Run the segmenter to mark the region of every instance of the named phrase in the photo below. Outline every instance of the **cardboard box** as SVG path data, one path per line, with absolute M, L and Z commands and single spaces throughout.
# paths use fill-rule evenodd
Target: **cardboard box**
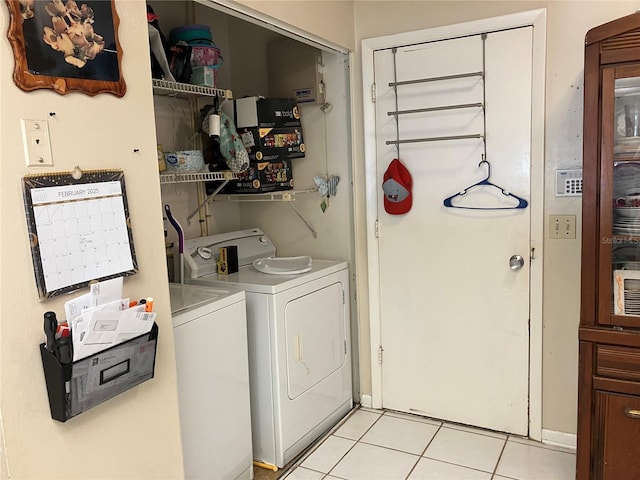
M 227 102 L 222 105 L 223 110 L 233 119 L 237 128 L 280 128 L 301 127 L 300 116 L 296 100 L 292 98 L 267 98 L 254 96 L 236 99 L 232 102 Z
M 280 160 L 297 158 L 301 158 L 305 156 L 305 145 L 303 141 L 301 127 L 295 128 L 242 128 L 237 130 L 247 151 L 251 162 L 275 161 Z
M 249 154 L 250 161 L 256 162 L 271 161 L 286 159 L 301 158 L 305 156 L 305 147 L 299 110 L 295 99 L 283 98 L 273 98 L 247 97 L 223 104 L 223 109 L 233 120 L 237 130 Z
M 232 181 L 223 189 L 222 193 L 232 194 L 235 193 L 263 193 L 276 191 L 291 190 L 294 184 L 291 162 L 285 159 L 272 162 L 252 162 L 247 170 L 239 175 L 240 178 L 236 181 Z

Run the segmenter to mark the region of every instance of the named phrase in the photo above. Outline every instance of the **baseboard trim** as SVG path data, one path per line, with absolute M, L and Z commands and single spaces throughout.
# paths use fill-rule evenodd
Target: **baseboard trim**
M 577 444 L 577 438 L 576 434 L 572 434 L 563 432 L 554 431 L 546 429 L 542 429 L 542 443 L 553 446 L 561 447 L 573 450 L 576 450 Z
M 360 400 L 361 406 L 369 408 L 372 408 L 372 397 L 371 395 L 361 394 L 361 398 Z

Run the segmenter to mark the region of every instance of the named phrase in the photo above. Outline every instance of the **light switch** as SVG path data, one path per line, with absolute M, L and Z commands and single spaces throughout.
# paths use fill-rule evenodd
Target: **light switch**
M 52 156 L 50 142 L 48 122 L 45 120 L 33 120 L 21 119 L 22 133 L 26 164 L 28 166 L 53 166 Z
M 552 239 L 576 239 L 576 215 L 549 215 L 549 237 Z

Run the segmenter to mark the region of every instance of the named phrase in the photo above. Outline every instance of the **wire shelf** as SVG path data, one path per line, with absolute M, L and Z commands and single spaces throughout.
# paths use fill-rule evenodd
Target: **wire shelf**
M 306 190 L 290 190 L 258 193 L 236 194 L 218 194 L 213 201 L 245 202 L 258 202 L 262 201 L 266 202 L 277 201 L 282 201 L 286 202 L 295 201 L 297 195 L 313 193 L 317 193 L 318 189 L 310 189 Z
M 223 171 L 219 172 L 208 172 L 186 173 L 160 173 L 160 184 L 188 183 L 210 181 L 221 181 L 238 179 L 238 174 L 228 171 Z
M 154 94 L 158 95 L 177 96 L 201 96 L 220 97 L 226 100 L 231 100 L 233 97 L 232 91 L 228 89 L 221 89 L 205 86 L 188 84 L 157 79 L 153 79 L 153 84 Z

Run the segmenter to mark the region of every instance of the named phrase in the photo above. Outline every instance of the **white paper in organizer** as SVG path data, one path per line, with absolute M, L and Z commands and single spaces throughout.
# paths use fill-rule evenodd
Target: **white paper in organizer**
M 113 279 L 101 282 L 98 282 L 90 285 L 90 305 L 93 307 L 114 301 L 122 298 L 123 284 L 123 277 L 118 277 Z
M 144 312 L 144 305 L 122 310 L 105 310 L 95 309 L 84 313 L 76 328 L 83 333 L 79 335 L 74 334 L 74 361 L 89 356 L 143 334 L 150 332 L 156 317 L 156 312 Z
M 68 324 L 71 330 L 74 350 L 74 361 L 85 356 L 79 356 L 83 350 L 83 346 L 82 342 L 89 327 L 89 320 L 93 311 L 112 311 L 117 312 L 128 308 L 129 302 L 129 298 L 115 300 L 105 304 L 94 307 L 83 307 L 82 312 L 72 317 L 68 322 Z M 90 294 L 85 294 L 79 298 L 75 308 L 79 307 L 79 303 L 83 302 L 90 297 Z
M 111 304 L 122 299 L 123 281 L 123 277 L 116 277 L 118 278 L 92 284 L 88 293 L 78 296 L 64 303 L 65 316 L 70 325 L 73 320 L 89 309 L 98 306 Z M 128 302 L 127 304 L 120 309 L 128 308 Z

